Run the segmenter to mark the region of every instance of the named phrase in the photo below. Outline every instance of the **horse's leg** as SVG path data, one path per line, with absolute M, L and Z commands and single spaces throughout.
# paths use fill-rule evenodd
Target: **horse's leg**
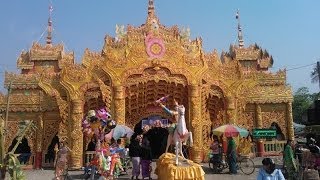
M 165 153 L 167 153 L 172 141 L 172 136 L 174 135 L 170 134 L 169 134 L 167 139 L 167 143 Z
M 192 132 L 189 132 L 189 139 L 190 141 L 189 146 L 192 147 L 193 145 L 193 139 Z
M 183 153 L 183 148 L 182 150 L 183 144 L 182 140 L 179 141 L 179 147 L 180 145 L 179 150 L 180 153 L 184 160 L 185 159 L 186 159 Z
M 176 156 L 175 159 L 175 163 L 178 167 L 179 161 L 179 159 L 178 161 L 179 157 L 179 150 L 180 152 L 179 147 L 179 142 L 177 139 L 175 142 L 175 152 Z

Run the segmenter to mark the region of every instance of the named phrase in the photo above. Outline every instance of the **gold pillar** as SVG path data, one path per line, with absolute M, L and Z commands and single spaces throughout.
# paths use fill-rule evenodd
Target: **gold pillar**
M 261 111 L 261 106 L 258 104 L 256 104 L 256 128 L 260 129 L 263 128 L 262 118 Z M 257 155 L 260 157 L 264 155 L 264 143 L 262 139 L 258 139 L 257 142 Z
M 287 123 L 287 139 L 292 140 L 294 140 L 294 130 L 293 123 L 292 108 L 292 102 L 288 102 L 287 107 L 287 111 L 286 115 L 287 115 L 286 119 Z
M 115 86 L 114 89 L 114 117 L 117 124 L 121 124 L 124 125 L 125 123 L 125 89 L 123 86 Z
M 83 104 L 84 106 L 83 100 L 79 99 L 75 99 L 77 100 L 72 100 L 71 123 L 70 121 L 69 128 L 70 132 L 71 130 L 70 137 L 69 146 L 71 150 L 71 155 L 70 168 L 73 169 L 78 169 L 82 167 L 83 149 L 83 137 L 82 128 L 83 108 Z
M 261 107 L 259 104 L 256 104 L 256 127 L 259 128 L 263 128 L 262 122 Z
M 189 92 L 190 100 L 189 109 L 192 129 L 193 137 L 193 146 L 191 150 L 191 155 L 192 153 L 191 159 L 195 162 L 200 163 L 203 159 L 203 149 L 202 144 L 203 146 L 202 139 L 202 131 L 201 112 L 201 102 L 200 89 L 198 85 L 190 85 L 189 88 Z
M 227 119 L 228 117 L 227 122 L 231 124 L 237 123 L 236 122 L 236 114 L 235 105 L 235 101 L 233 97 L 228 97 L 227 100 L 228 104 L 227 109 Z
M 37 127 L 36 132 L 36 144 L 35 161 L 35 167 L 36 169 L 40 169 L 42 165 L 42 161 L 43 145 L 43 129 L 44 131 L 43 122 L 43 115 L 42 113 L 38 115 L 38 118 L 35 123 Z
M 40 114 L 39 113 L 37 121 L 35 123 L 37 127 L 36 132 L 36 152 L 42 152 L 43 140 L 43 116 L 44 115 Z

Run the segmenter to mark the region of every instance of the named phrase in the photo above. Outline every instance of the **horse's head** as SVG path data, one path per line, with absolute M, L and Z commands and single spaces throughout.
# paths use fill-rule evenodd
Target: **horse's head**
M 183 105 L 179 105 L 177 106 L 176 107 L 176 111 L 177 111 L 179 115 L 184 115 L 185 113 L 185 107 Z

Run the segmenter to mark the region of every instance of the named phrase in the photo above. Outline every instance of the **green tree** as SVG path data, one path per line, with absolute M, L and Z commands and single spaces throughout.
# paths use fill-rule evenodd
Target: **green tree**
M 307 115 L 307 111 L 310 106 L 313 102 L 313 98 L 312 95 L 309 94 L 309 91 L 307 87 L 301 87 L 295 92 L 293 98 L 294 98 L 292 106 L 293 110 L 293 118 L 294 122 L 299 123 L 301 123 L 304 115 Z

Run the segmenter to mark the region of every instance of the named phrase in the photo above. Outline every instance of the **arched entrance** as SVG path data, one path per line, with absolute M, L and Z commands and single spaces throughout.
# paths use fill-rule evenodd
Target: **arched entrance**
M 24 137 L 20 143 L 17 147 L 14 152 L 14 154 L 18 154 L 17 159 L 19 160 L 20 164 L 28 164 L 30 160 L 31 154 L 31 150 L 29 145 L 28 142 L 27 138 Z M 8 150 L 9 153 L 13 149 L 17 142 L 17 138 L 15 138 L 12 142 Z
M 202 130 L 203 130 L 203 144 L 205 148 L 209 148 L 210 144 L 209 143 L 212 136 L 212 130 L 217 127 L 222 125 L 226 122 L 224 122 L 226 110 L 226 106 L 223 91 L 218 86 L 212 85 L 211 86 L 207 85 L 205 81 L 204 82 L 202 92 L 202 103 L 204 108 L 202 108 L 202 114 L 203 122 L 204 122 Z
M 42 165 L 44 167 L 53 167 L 56 153 L 55 150 L 55 148 L 58 144 L 59 146 L 59 139 L 57 135 L 57 133 L 52 139 L 52 140 L 49 146 L 48 147 L 46 155 L 45 153 L 44 161 Z
M 155 101 L 160 98 L 164 96 L 169 95 L 166 105 L 170 108 L 174 107 L 173 99 L 176 99 L 179 103 L 184 105 L 185 107 L 189 107 L 188 103 L 188 90 L 187 86 L 183 84 L 179 84 L 172 82 L 167 82 L 163 80 L 159 80 L 157 83 L 155 80 L 151 80 L 144 83 L 139 83 L 127 86 L 126 89 L 125 109 L 126 115 L 125 114 L 126 119 L 126 123 L 129 127 L 133 127 L 140 122 L 143 118 L 151 116 L 155 114 L 170 120 L 171 117 L 162 110 L 162 108 L 156 105 Z M 189 124 L 189 117 L 188 108 L 186 108 L 186 115 L 187 127 Z

